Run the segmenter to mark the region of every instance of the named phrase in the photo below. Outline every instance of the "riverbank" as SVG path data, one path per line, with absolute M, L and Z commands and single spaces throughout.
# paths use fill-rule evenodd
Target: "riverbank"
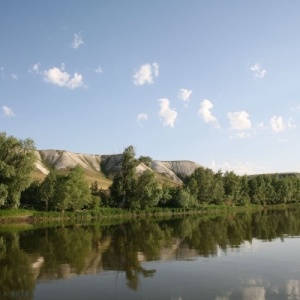
M 102 208 L 95 210 L 85 210 L 73 212 L 61 212 L 49 211 L 49 212 L 21 209 L 4 209 L 0 210 L 0 223 L 26 223 L 24 224 L 39 223 L 57 221 L 83 221 L 109 219 L 118 218 L 116 219 L 144 218 L 153 217 L 157 218 L 162 217 L 166 217 L 186 215 L 218 215 L 233 212 L 240 212 L 261 210 L 268 209 L 285 209 L 291 207 L 295 207 L 295 205 L 277 205 L 264 207 L 260 205 L 240 206 L 216 205 L 204 205 L 195 209 L 172 208 L 153 208 L 145 210 L 139 210 L 133 211 L 115 208 Z

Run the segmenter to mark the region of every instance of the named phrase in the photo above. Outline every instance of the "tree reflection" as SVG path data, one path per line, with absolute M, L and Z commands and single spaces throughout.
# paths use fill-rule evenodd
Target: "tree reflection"
M 254 238 L 266 241 L 270 241 L 278 237 L 283 239 L 286 234 L 293 236 L 300 235 L 300 211 L 294 210 L 283 210 L 281 211 L 264 211 L 256 213 L 234 214 L 220 217 L 189 217 L 157 221 L 151 220 L 134 220 L 116 225 L 80 225 L 60 226 L 17 232 L 0 232 L 0 299 L 32 299 L 36 280 L 50 280 L 58 278 L 67 278 L 81 274 L 93 274 L 109 270 L 115 271 L 118 279 L 120 272 L 125 275 L 127 286 L 135 291 L 139 288 L 140 279 L 155 276 L 156 270 L 146 268 L 144 262 L 160 260 L 176 260 L 189 259 L 200 256 L 216 256 L 220 248 L 224 251 L 230 248 L 236 248 L 246 241 L 251 243 Z
M 33 299 L 33 292 L 35 284 L 34 279 L 33 273 L 31 267 L 31 263 L 29 257 L 20 249 L 19 238 L 19 234 L 15 233 L 6 233 L 0 235 L 0 299 L 7 300 L 26 300 Z

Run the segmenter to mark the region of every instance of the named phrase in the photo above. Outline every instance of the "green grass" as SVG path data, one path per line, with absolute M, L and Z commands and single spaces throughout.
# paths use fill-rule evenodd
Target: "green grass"
M 26 217 L 31 216 L 33 215 L 34 211 L 30 210 L 22 209 L 0 209 L 0 218 L 16 218 L 14 217 L 22 218 Z
M 23 209 L 0 209 L 0 223 L 25 223 L 30 221 L 30 223 L 47 223 L 55 221 L 61 222 L 70 221 L 74 222 L 89 221 L 101 221 L 107 219 L 119 219 L 142 218 L 150 218 L 148 217 L 160 218 L 185 215 L 220 215 L 232 212 L 241 212 L 268 209 L 284 209 L 290 206 L 275 206 L 277 205 L 265 207 L 259 205 L 239 206 L 217 205 L 209 205 L 202 205 L 196 208 L 191 208 L 187 209 L 183 208 L 164 208 L 156 207 L 143 210 L 127 210 L 116 208 L 99 208 L 96 210 L 84 210 L 73 212 L 68 211 L 64 212 L 50 211 L 49 212 Z

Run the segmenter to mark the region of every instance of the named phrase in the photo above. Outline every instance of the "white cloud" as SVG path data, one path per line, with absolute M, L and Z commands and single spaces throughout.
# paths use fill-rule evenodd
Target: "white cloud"
M 294 280 L 289 280 L 286 285 L 286 290 L 288 297 L 288 299 L 300 299 L 300 280 L 296 280 L 292 279 Z
M 83 40 L 80 34 L 74 34 L 74 37 L 72 42 L 70 46 L 70 47 L 74 49 L 78 49 L 82 44 L 84 44 Z
M 39 65 L 40 67 L 40 63 L 37 63 L 33 65 L 32 68 L 31 68 L 27 71 L 32 72 L 34 72 L 38 74 L 39 72 L 40 74 Z
M 230 138 L 233 139 L 242 139 L 249 138 L 250 136 L 249 132 L 238 132 L 238 133 L 231 136 Z
M 251 122 L 249 118 L 249 114 L 248 113 L 244 111 L 239 111 L 241 112 L 229 112 L 228 115 L 229 121 L 230 119 L 231 128 L 235 130 L 241 130 L 250 129 L 251 127 Z
M 256 63 L 250 67 L 250 70 L 254 73 L 254 77 L 260 79 L 264 77 L 266 73 L 266 70 L 262 68 L 260 64 L 258 63 Z
M 72 78 L 71 75 L 66 72 L 64 72 L 64 64 L 62 64 L 61 69 L 55 67 L 45 71 L 42 73 L 45 81 L 61 87 L 66 87 L 70 89 L 73 89 L 84 86 L 83 77 L 81 74 L 75 73 L 74 74 Z
M 100 67 L 102 66 L 98 66 L 95 70 L 96 73 L 99 74 L 103 72 L 102 68 Z
M 278 116 L 274 115 L 270 120 L 270 123 L 271 127 L 274 132 L 282 132 L 286 130 L 287 129 L 293 129 L 297 128 L 296 123 L 295 125 L 295 120 L 292 118 L 290 118 L 286 121 L 285 122 L 282 116 Z
M 200 108 L 198 112 L 198 116 L 199 116 L 207 123 L 212 123 L 216 128 L 220 128 L 219 122 L 218 121 L 216 117 L 212 115 L 211 111 L 213 107 L 212 101 L 205 99 L 200 103 Z
M 11 74 L 12 79 L 17 80 L 18 80 L 18 75 L 16 74 Z
M 174 124 L 177 117 L 177 113 L 176 111 L 171 109 L 170 106 L 170 102 L 168 99 L 164 98 L 157 100 L 160 102 L 160 106 L 159 115 L 163 121 L 164 126 L 174 127 Z
M 139 70 L 133 75 L 133 81 L 135 85 L 139 85 L 150 84 L 154 83 L 154 78 L 158 76 L 159 72 L 159 67 L 157 63 L 155 63 L 149 64 L 149 63 L 141 66 Z
M 180 89 L 178 93 L 178 98 L 183 101 L 185 102 L 189 102 L 190 101 L 191 93 L 192 95 L 192 90 L 184 89 Z
M 274 132 L 281 132 L 285 130 L 286 128 L 286 124 L 281 116 L 278 116 L 274 115 L 270 120 L 271 127 Z
M 264 167 L 256 165 L 247 161 L 231 161 L 233 162 L 226 161 L 222 163 L 218 163 L 214 160 L 212 160 L 211 165 L 212 170 L 216 172 L 219 170 L 222 170 L 222 172 L 230 171 L 234 171 L 235 173 L 239 175 L 243 175 L 247 174 L 247 175 L 264 173 L 267 171 Z
M 287 124 L 288 128 L 293 129 L 297 128 L 297 126 L 295 120 L 293 118 L 289 118 L 287 121 Z
M 137 118 L 136 118 L 139 125 L 142 125 L 140 124 L 144 121 L 147 121 L 148 119 L 148 115 L 145 113 L 142 113 L 138 114 Z
M 293 107 L 292 106 L 291 111 L 296 111 L 300 110 L 300 105 L 299 105 L 295 107 Z
M 15 115 L 11 108 L 6 106 L 3 106 L 2 108 L 3 112 L 6 117 L 14 117 Z

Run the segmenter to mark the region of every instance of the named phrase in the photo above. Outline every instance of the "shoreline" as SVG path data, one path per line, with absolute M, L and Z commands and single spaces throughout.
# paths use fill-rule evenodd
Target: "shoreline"
M 112 208 L 103 208 L 96 211 L 58 212 L 53 211 L 49 212 L 37 211 L 21 211 L 18 215 L 18 210 L 0 210 L 0 224 L 30 224 L 68 221 L 72 221 L 76 222 L 81 221 L 98 221 L 110 219 L 135 219 L 152 217 L 155 218 L 159 218 L 177 216 L 197 215 L 201 216 L 214 215 L 220 215 L 228 213 L 250 212 L 268 210 L 293 208 L 297 208 L 298 204 L 281 204 L 279 205 L 266 206 L 258 205 L 253 205 L 245 207 L 243 206 L 226 206 L 208 205 L 194 209 L 170 208 L 153 208 L 148 210 L 134 211 Z

